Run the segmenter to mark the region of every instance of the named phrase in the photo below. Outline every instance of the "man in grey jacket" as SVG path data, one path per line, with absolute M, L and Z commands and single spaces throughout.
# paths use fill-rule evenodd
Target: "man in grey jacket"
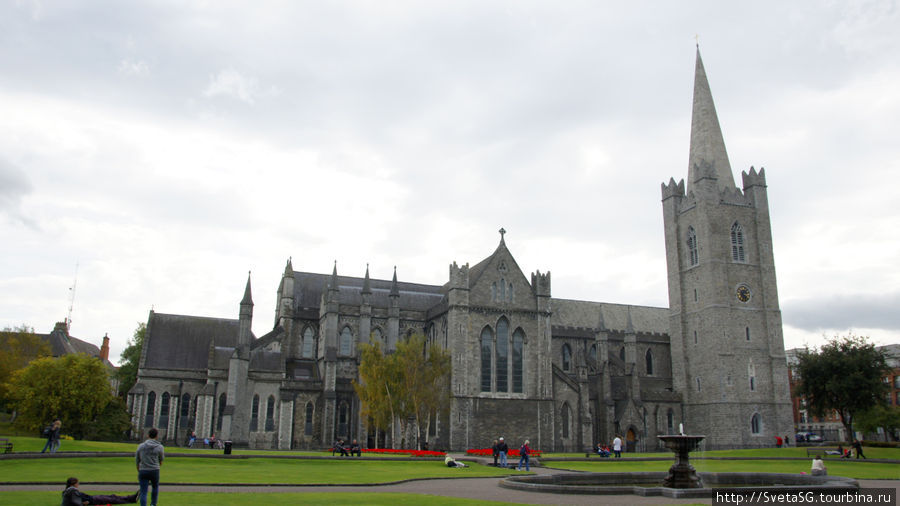
M 164 457 L 164 448 L 162 444 L 157 441 L 158 431 L 156 428 L 150 428 L 147 440 L 138 446 L 135 457 L 140 487 L 140 502 L 141 506 L 146 506 L 147 502 L 147 497 L 148 485 L 152 485 L 152 489 L 151 506 L 157 506 L 159 487 L 159 473 Z

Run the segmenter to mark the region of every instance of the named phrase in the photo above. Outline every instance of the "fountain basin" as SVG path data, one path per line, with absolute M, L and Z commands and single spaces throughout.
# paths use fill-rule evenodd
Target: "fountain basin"
M 664 472 L 626 472 L 622 473 L 579 473 L 531 476 L 511 476 L 500 481 L 500 487 L 526 491 L 570 494 L 663 496 L 674 498 L 711 498 L 717 488 L 726 488 L 730 491 L 744 491 L 784 493 L 805 491 L 826 492 L 851 492 L 860 489 L 855 479 L 833 476 L 818 476 L 774 473 L 698 473 L 704 486 L 700 488 L 671 488 L 660 485 L 668 474 Z

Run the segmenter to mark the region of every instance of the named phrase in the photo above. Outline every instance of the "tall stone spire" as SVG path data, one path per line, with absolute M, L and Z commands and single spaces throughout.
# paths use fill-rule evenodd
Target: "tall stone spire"
M 716 179 L 718 183 L 718 188 L 733 189 L 735 185 L 721 130 L 706 74 L 698 47 L 696 57 L 689 163 L 688 184 L 689 189 L 699 181 L 705 179 Z

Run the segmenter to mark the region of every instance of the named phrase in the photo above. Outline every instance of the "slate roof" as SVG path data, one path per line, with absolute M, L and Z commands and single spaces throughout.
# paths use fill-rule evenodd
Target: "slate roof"
M 319 308 L 322 294 L 326 289 L 332 275 L 324 274 L 294 271 L 294 307 L 296 311 L 315 309 Z M 397 282 L 400 308 L 406 310 L 425 311 L 439 303 L 443 296 L 441 286 L 402 282 Z M 361 305 L 364 278 L 337 275 L 340 304 L 355 305 Z M 370 279 L 369 283 L 372 291 L 371 300 L 372 307 L 390 307 L 390 300 L 391 280 Z
M 235 347 L 238 341 L 239 319 L 228 319 L 166 314 L 151 312 L 146 339 L 146 360 L 144 364 L 145 368 L 207 370 L 210 344 L 214 342 L 217 347 Z M 220 358 L 217 352 L 216 359 Z
M 569 327 L 593 328 L 615 330 L 625 332 L 656 334 L 669 334 L 669 309 L 645 306 L 634 306 L 606 303 L 553 298 L 551 302 L 554 320 Z
M 64 323 L 61 322 L 56 324 L 55 329 L 48 334 L 35 334 L 48 344 L 51 349 L 51 355 L 54 357 L 60 357 L 69 354 L 83 353 L 96 358 L 100 358 L 100 348 L 90 343 L 72 336 L 69 336 Z M 104 364 L 109 368 L 116 368 L 109 360 L 103 360 Z

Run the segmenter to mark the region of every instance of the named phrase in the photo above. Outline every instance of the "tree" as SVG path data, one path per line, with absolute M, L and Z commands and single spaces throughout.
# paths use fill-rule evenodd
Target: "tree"
M 417 429 L 416 438 L 421 439 L 423 428 L 426 432 L 432 420 L 432 415 L 447 409 L 449 397 L 450 358 L 448 352 L 437 346 L 427 346 L 425 336 L 415 335 L 398 343 L 396 351 L 385 355 L 378 343 L 360 345 L 361 355 L 359 370 L 360 382 L 354 382 L 354 387 L 361 401 L 363 415 L 379 430 L 393 429 L 396 423 L 400 423 L 401 433 L 407 419 L 414 418 Z M 396 446 L 397 440 L 391 441 Z
M 136 383 L 141 354 L 146 334 L 146 323 L 140 322 L 134 332 L 133 338 L 129 340 L 127 346 L 120 355 L 121 364 L 116 374 L 119 381 L 119 396 L 125 398 L 128 392 Z
M 0 405 L 4 405 L 10 396 L 6 385 L 11 379 L 14 372 L 24 367 L 33 360 L 40 357 L 49 356 L 51 352 L 50 346 L 36 334 L 34 334 L 34 329 L 24 324 L 13 328 L 7 327 L 0 331 Z
M 72 354 L 57 358 L 47 357 L 34 360 L 26 367 L 15 372 L 9 385 L 13 406 L 20 412 L 15 424 L 23 429 L 36 432 L 54 418 L 60 418 L 63 423 L 63 432 L 81 438 L 95 430 L 94 426 L 103 423 L 110 413 L 104 413 L 113 399 L 109 386 L 109 374 L 105 365 L 97 358 L 82 354 Z
M 799 353 L 796 371 L 799 377 L 798 395 L 805 397 L 810 411 L 815 415 L 820 417 L 833 410 L 838 414 L 847 432 L 849 438 L 853 438 L 853 422 L 855 416 L 873 407 L 884 403 L 884 394 L 887 388 L 882 379 L 890 370 L 884 352 L 879 350 L 864 337 L 849 335 L 842 338 L 835 336 L 818 350 L 807 348 Z
M 900 407 L 887 405 L 878 405 L 858 414 L 856 418 L 856 423 L 860 430 L 871 433 L 877 432 L 879 427 L 884 429 L 885 442 L 889 439 L 897 440 L 897 431 L 900 430 Z

